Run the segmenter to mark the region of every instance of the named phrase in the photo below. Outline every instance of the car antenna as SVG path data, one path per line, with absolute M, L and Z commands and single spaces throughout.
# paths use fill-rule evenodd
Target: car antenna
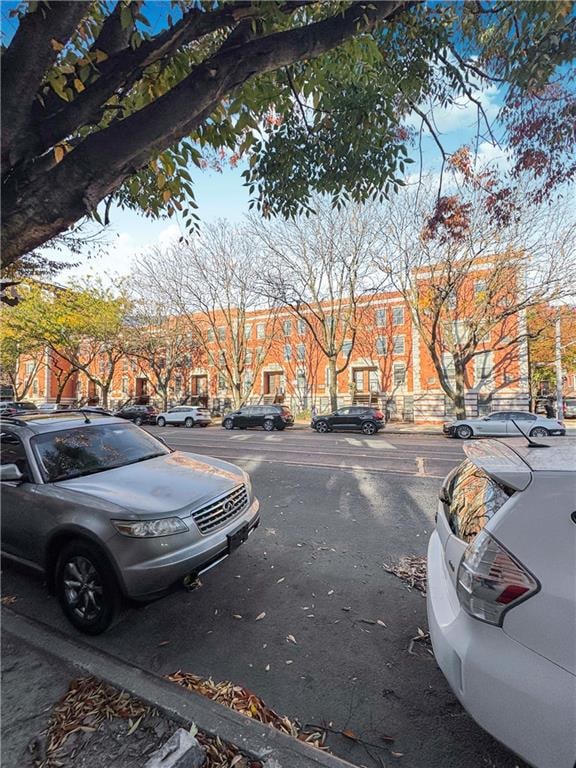
M 535 442 L 528 434 L 523 431 L 514 419 L 509 419 L 519 431 L 526 439 L 530 447 L 545 448 L 549 448 L 550 446 L 546 444 Z
M 86 412 L 82 409 L 80 409 L 80 413 L 83 415 L 85 424 L 90 424 L 91 422 Z

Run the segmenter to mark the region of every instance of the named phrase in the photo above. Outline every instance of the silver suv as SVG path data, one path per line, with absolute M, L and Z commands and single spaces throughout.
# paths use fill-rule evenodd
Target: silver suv
M 56 594 L 66 616 L 78 630 L 90 634 L 102 633 L 118 616 L 124 598 L 147 601 L 194 577 L 223 560 L 248 538 L 259 522 L 259 503 L 252 493 L 249 475 L 238 467 L 217 459 L 174 451 L 141 428 L 114 417 L 72 411 L 57 414 L 2 418 L 0 438 L 1 457 L 0 473 L 2 504 L 2 554 L 44 569 L 50 590 Z

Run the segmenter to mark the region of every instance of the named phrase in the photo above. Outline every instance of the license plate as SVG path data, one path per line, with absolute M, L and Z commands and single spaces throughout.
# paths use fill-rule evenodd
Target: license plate
M 229 552 L 231 552 L 238 548 L 240 545 L 246 541 L 249 535 L 249 528 L 248 524 L 245 524 L 237 531 L 233 534 L 229 534 L 227 537 L 228 541 L 228 548 Z

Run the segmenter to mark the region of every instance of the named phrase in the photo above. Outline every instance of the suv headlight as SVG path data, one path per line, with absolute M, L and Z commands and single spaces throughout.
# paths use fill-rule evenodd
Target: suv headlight
M 113 525 L 119 533 L 125 536 L 140 538 L 168 536 L 174 534 L 185 532 L 189 530 L 186 524 L 179 517 L 172 517 L 155 520 L 129 521 L 121 520 L 112 520 Z

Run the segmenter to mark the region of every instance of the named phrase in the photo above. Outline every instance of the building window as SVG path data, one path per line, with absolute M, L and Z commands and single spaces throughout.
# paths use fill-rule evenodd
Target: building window
M 219 327 L 218 330 L 218 336 L 220 341 L 225 341 L 226 337 L 226 328 L 224 327 Z
M 207 333 L 207 341 L 209 342 L 213 342 L 215 341 L 215 337 L 214 330 L 213 328 L 208 328 Z
M 452 353 L 447 352 L 442 354 L 442 367 L 445 375 L 450 382 L 454 381 L 455 375 L 455 370 L 454 359 Z
M 129 390 L 129 377 L 127 376 L 123 376 L 121 380 L 121 390 L 124 395 L 127 395 Z
M 304 344 L 299 344 L 297 347 L 297 359 L 302 362 L 305 358 L 306 348 Z
M 351 354 L 352 346 L 352 342 L 348 340 L 347 340 L 343 342 L 342 347 L 342 355 L 346 357 Z
M 180 376 L 176 376 L 175 379 L 174 389 L 176 394 L 180 394 L 182 389 L 182 377 Z
M 258 323 L 256 327 L 257 337 L 259 339 L 263 339 L 265 336 L 265 324 L 263 323 Z
M 405 320 L 404 315 L 404 306 L 399 306 L 392 309 L 392 325 L 395 326 L 403 325 Z
M 292 348 L 290 344 L 286 344 L 284 347 L 284 359 L 289 362 L 292 358 Z
M 33 393 L 34 395 L 38 395 L 39 391 L 38 379 L 36 377 L 33 382 Z
M 477 280 L 474 284 L 474 293 L 476 297 L 478 297 L 486 292 L 487 285 L 486 280 Z
M 395 388 L 401 387 L 405 386 L 406 382 L 406 366 L 402 363 L 395 363 L 393 367 L 393 384 Z
M 218 389 L 221 390 L 226 390 L 227 388 L 227 383 L 226 378 L 223 374 L 219 374 L 218 377 Z
M 251 338 L 252 326 L 248 324 L 247 323 L 244 327 L 244 335 L 246 340 L 248 340 Z
M 226 359 L 225 352 L 220 350 L 218 358 L 219 360 L 219 364 L 223 366 L 225 363 Z
M 253 358 L 253 354 L 251 349 L 247 349 L 245 353 L 245 364 L 247 365 L 251 365 L 252 363 Z
M 393 352 L 397 355 L 401 355 L 405 353 L 405 339 L 404 335 L 398 335 L 393 337 Z
M 129 371 L 130 369 L 130 362 L 127 358 L 123 359 L 122 367 L 122 371 L 125 372 Z
M 34 361 L 27 361 L 25 365 L 25 372 L 27 376 L 29 376 L 34 373 L 34 368 L 35 364 Z
M 386 322 L 386 308 L 380 309 L 375 309 L 375 322 L 377 326 L 381 327 L 385 326 Z
M 489 382 L 492 376 L 492 356 L 490 352 L 483 352 L 475 356 L 475 380 L 477 385 L 481 385 Z
M 263 361 L 264 355 L 263 348 L 259 345 L 256 349 L 256 361 L 259 363 Z
M 306 334 L 307 326 L 306 321 L 302 319 L 298 319 L 297 324 L 298 333 L 301 337 L 302 336 Z
M 291 320 L 285 320 L 283 323 L 283 330 L 284 336 L 291 336 L 292 330 L 292 325 Z
M 448 309 L 456 309 L 457 303 L 457 298 L 454 292 L 452 292 L 447 296 L 446 301 L 446 305 Z
M 381 336 L 376 338 L 376 353 L 379 355 L 387 355 L 387 341 L 386 337 Z

